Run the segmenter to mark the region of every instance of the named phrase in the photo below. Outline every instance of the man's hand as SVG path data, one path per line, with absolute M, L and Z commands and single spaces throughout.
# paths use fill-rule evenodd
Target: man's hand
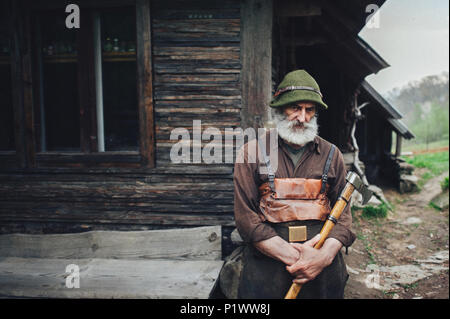
M 255 242 L 254 245 L 257 249 L 265 255 L 280 261 L 284 263 L 289 266 L 293 265 L 298 260 L 300 255 L 297 249 L 296 249 L 290 244 L 280 237 L 276 236 L 266 240 Z
M 314 246 L 320 239 L 320 233 L 310 240 L 302 244 L 293 243 L 292 246 L 299 251 L 300 257 L 297 262 L 290 266 L 286 267 L 287 271 L 296 278 L 292 281 L 299 284 L 304 284 L 309 281 L 314 279 L 321 273 L 323 269 L 331 264 L 334 258 L 343 245 L 340 242 L 333 238 L 328 238 L 325 242 L 321 249 L 315 249 Z

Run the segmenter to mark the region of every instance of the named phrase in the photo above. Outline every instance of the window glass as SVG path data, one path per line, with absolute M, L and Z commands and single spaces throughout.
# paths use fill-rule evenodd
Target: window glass
M 119 151 L 138 151 L 139 139 L 139 131 L 137 89 L 136 43 L 136 29 L 135 6 L 127 7 L 101 8 L 86 9 L 82 12 L 89 23 L 83 23 L 80 30 L 65 28 L 66 13 L 62 10 L 40 13 L 37 22 L 37 37 L 34 41 L 38 43 L 37 86 L 36 91 L 39 96 L 37 99 L 40 111 L 36 122 L 40 136 L 39 144 L 41 151 L 81 151 L 80 138 L 87 137 L 97 140 L 89 148 L 88 152 Z M 81 117 L 90 121 L 88 125 L 81 125 Z M 82 142 L 85 148 L 86 140 Z M 84 110 L 82 115 L 80 110 Z
M 101 11 L 101 29 L 103 64 L 102 62 L 103 84 L 103 101 L 105 148 L 106 151 L 138 150 L 139 127 L 138 116 L 137 87 L 136 54 L 136 32 L 135 7 L 127 7 L 125 8 L 105 9 Z
M 41 151 L 80 151 L 80 119 L 78 98 L 77 49 L 76 29 L 68 29 L 65 25 L 66 12 L 60 10 L 56 12 L 46 12 L 39 17 L 38 28 L 40 39 L 41 58 L 38 63 L 40 71 L 38 75 L 39 89 L 41 93 L 40 109 L 41 133 Z

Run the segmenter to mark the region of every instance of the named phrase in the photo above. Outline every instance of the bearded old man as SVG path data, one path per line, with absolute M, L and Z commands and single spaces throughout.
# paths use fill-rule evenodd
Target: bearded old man
M 234 204 L 236 226 L 246 245 L 243 252 L 243 268 L 239 279 L 238 298 L 283 298 L 293 282 L 303 284 L 303 288 L 297 298 L 343 298 L 344 290 L 348 277 L 341 250 L 342 246 L 349 247 L 356 238 L 351 229 L 351 213 L 348 206 L 344 211 L 321 249 L 312 248 L 320 237 L 319 233 L 333 206 L 346 183 L 345 179 L 346 173 L 342 154 L 335 146 L 318 136 L 317 112 L 328 109 L 322 98 L 322 94 L 316 81 L 305 70 L 297 70 L 287 74 L 278 87 L 270 104 L 278 133 L 278 146 L 276 154 L 268 141 L 254 140 L 244 145 L 240 155 L 242 161 L 236 161 L 234 172 L 235 199 Z M 278 161 L 276 171 L 267 156 L 253 161 L 250 152 L 252 143 L 256 143 L 257 152 L 276 157 Z M 266 167 L 266 174 L 261 173 L 260 166 Z

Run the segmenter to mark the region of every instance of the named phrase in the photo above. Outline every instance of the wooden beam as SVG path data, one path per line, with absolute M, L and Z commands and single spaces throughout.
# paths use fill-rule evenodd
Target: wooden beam
M 12 88 L 15 126 L 15 135 L 16 151 L 19 164 L 19 167 L 34 167 L 35 163 L 35 153 L 33 115 L 33 101 L 32 78 L 31 55 L 31 31 L 30 12 L 23 1 L 11 1 L 10 30 L 13 31 L 11 40 L 11 62 Z
M 208 299 L 215 285 L 223 264 L 223 260 L 177 260 L 163 259 L 129 260 L 101 259 L 72 259 L 18 258 L 12 257 L 10 258 L 2 258 L 0 265 L 0 295 L 8 297 L 57 298 L 107 298 L 122 299 L 126 298 L 175 299 Z M 68 265 L 78 265 L 80 284 L 79 288 L 70 289 L 66 287 L 66 279 L 69 273 L 65 270 Z
M 322 14 L 321 7 L 311 1 L 307 1 L 303 0 L 304 1 L 292 0 L 276 0 L 276 15 L 282 17 L 295 17 L 314 16 L 318 16 Z
M 290 41 L 285 45 L 290 46 L 296 46 L 294 47 L 303 46 L 311 46 L 324 44 L 328 43 L 328 41 L 325 37 L 321 36 L 312 36 L 304 35 L 306 36 L 296 37 Z
M 242 110 L 241 114 L 243 127 L 263 127 L 266 120 L 267 120 L 272 90 L 272 43 L 273 5 L 272 0 L 246 0 L 242 2 L 241 11 L 241 60 L 242 66 L 241 73 L 242 95 Z
M 80 102 L 80 141 L 81 151 L 85 153 L 97 152 L 98 148 L 97 143 L 96 95 L 95 63 L 94 48 L 93 25 L 93 16 L 88 12 L 80 15 L 82 27 L 79 29 L 77 38 L 78 46 L 78 64 L 79 68 L 78 73 L 79 100 Z
M 402 136 L 397 131 L 396 133 L 396 146 L 395 157 L 399 157 L 401 156 L 402 142 Z
M 88 8 L 111 7 L 119 7 L 129 5 L 134 5 L 136 0 L 82 0 L 72 1 L 50 0 L 34 0 L 30 2 L 29 6 L 34 10 L 40 11 L 41 10 L 56 9 L 60 9 L 64 10 L 67 5 L 71 3 L 75 3 L 81 8 Z
M 136 0 L 136 16 L 137 48 L 137 76 L 138 98 L 140 137 L 140 150 L 142 158 L 142 165 L 148 167 L 155 167 L 155 139 L 154 116 L 153 93 L 152 55 L 151 32 L 150 0 Z
M 0 256 L 5 257 L 44 258 L 71 258 L 75 256 L 81 259 L 95 258 L 124 259 L 168 259 L 193 260 L 197 259 L 208 260 L 221 260 L 221 226 L 208 226 L 194 228 L 139 231 L 96 231 L 68 234 L 47 234 L 43 235 L 11 234 L 0 235 Z

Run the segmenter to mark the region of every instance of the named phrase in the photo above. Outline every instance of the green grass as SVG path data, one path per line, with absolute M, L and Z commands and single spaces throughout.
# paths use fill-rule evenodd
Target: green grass
M 419 178 L 418 185 L 421 189 L 425 183 L 432 178 L 441 174 L 449 170 L 449 151 L 445 151 L 443 152 L 429 153 L 417 154 L 413 156 L 406 156 L 402 157 L 406 162 L 418 168 L 424 168 L 426 169 Z
M 415 283 L 407 284 L 400 284 L 401 287 L 404 288 L 405 291 L 407 291 L 411 289 L 414 289 L 418 287 L 418 283 L 416 281 Z
M 384 203 L 380 204 L 382 205 L 376 206 L 369 205 L 363 208 L 362 214 L 361 216 L 365 218 L 371 219 L 376 218 L 385 218 L 387 215 L 388 210 L 388 206 Z
M 445 191 L 449 189 L 449 177 L 445 177 L 443 181 L 441 183 L 441 187 L 443 191 Z
M 449 170 L 449 154 L 448 150 L 443 152 L 418 154 L 414 156 L 403 157 L 407 163 L 411 164 L 416 167 L 421 168 L 427 168 L 431 175 L 426 176 L 430 178 L 439 175 L 444 172 Z
M 372 248 L 373 249 L 369 240 L 367 236 L 361 235 L 363 234 L 358 233 L 357 236 L 358 239 L 362 241 L 367 254 L 369 258 L 369 260 L 368 264 L 376 264 L 376 259 L 374 253 L 372 252 Z
M 431 201 L 430 201 L 428 205 L 429 207 L 434 209 L 438 211 L 441 211 L 441 208 L 435 204 Z

